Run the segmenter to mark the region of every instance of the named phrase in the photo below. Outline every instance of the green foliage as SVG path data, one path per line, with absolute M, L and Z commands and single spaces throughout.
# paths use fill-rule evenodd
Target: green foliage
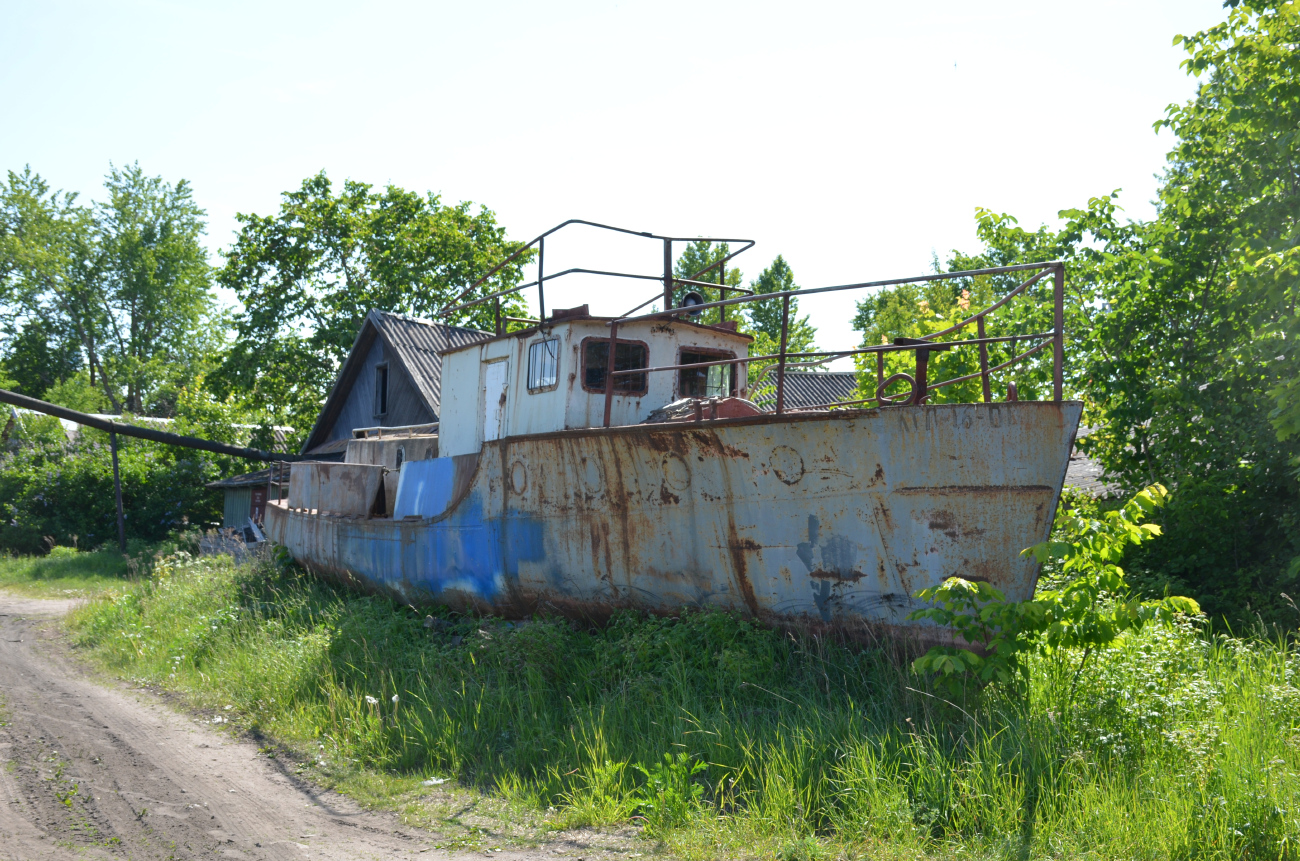
M 83 369 L 68 377 L 51 385 L 41 396 L 43 400 L 83 412 L 103 414 L 109 412 L 111 404 L 101 388 L 91 383 L 88 372 Z
M 773 352 L 779 352 L 782 314 L 782 303 L 777 299 L 749 303 L 744 306 L 749 325 L 755 334 L 760 334 L 777 347 Z M 792 270 L 779 254 L 770 265 L 749 285 L 756 295 L 798 290 Z M 798 316 L 798 300 L 791 296 L 787 334 L 787 351 L 792 352 L 815 351 L 816 328 L 809 322 L 809 316 Z
M 909 620 L 929 620 L 956 633 L 970 647 L 936 646 L 912 664 L 918 672 L 934 673 L 958 686 L 966 675 L 985 683 L 1025 683 L 1030 652 L 1054 659 L 1078 653 L 1077 677 L 1095 650 L 1111 646 L 1122 633 L 1138 630 L 1151 621 L 1171 621 L 1177 614 L 1197 615 L 1201 610 L 1193 599 L 1172 596 L 1146 601 L 1130 594 L 1119 562 L 1128 548 L 1161 534 L 1159 525 L 1141 522 L 1166 503 L 1167 490 L 1157 484 L 1142 491 L 1121 508 L 1092 518 L 1069 510 L 1058 514 L 1057 525 L 1061 540 L 1053 539 L 1023 551 L 1041 563 L 1057 559 L 1060 587 L 1039 591 L 1033 600 L 1011 602 L 987 582 L 951 577 L 938 586 L 918 591 L 917 597 L 938 605 L 910 613 Z
M 1257 2 L 1240 3 L 1223 23 L 1189 37 L 1174 38 L 1189 54 L 1182 66 L 1202 81 L 1194 99 L 1182 105 L 1171 105 L 1157 127 L 1169 128 L 1179 140 L 1169 156 L 1170 168 L 1160 195 L 1163 220 L 1170 221 L 1184 253 L 1170 256 L 1173 266 L 1184 270 L 1184 281 L 1198 281 L 1226 294 L 1238 325 L 1250 332 L 1250 341 L 1243 344 L 1243 359 L 1252 364 L 1271 365 L 1277 406 L 1271 417 L 1284 439 L 1300 432 L 1300 355 L 1294 345 L 1300 329 L 1296 303 L 1300 287 L 1300 141 L 1295 133 L 1300 116 L 1300 6 L 1293 2 Z
M 515 624 L 436 611 L 434 627 L 402 602 L 350 593 L 285 566 L 235 567 L 227 561 L 174 558 L 155 567 L 153 576 L 75 612 L 75 642 L 110 671 L 172 690 L 291 750 L 285 765 L 330 785 L 359 786 L 373 774 L 416 789 L 431 774 L 537 806 L 556 826 L 627 821 L 649 783 L 635 762 L 653 772 L 667 750 L 677 762 L 708 763 L 708 782 L 664 776 L 696 805 L 681 825 L 659 835 L 678 857 L 831 857 L 1296 858 L 1300 837 L 1300 754 L 1291 739 L 1300 720 L 1300 661 L 1288 643 L 1209 637 L 1184 618 L 1127 631 L 1089 661 L 1074 684 L 1079 648 L 1063 647 L 1070 660 L 1029 652 L 1028 689 L 1014 694 L 998 684 L 971 692 L 955 710 L 885 654 L 814 637 L 772 631 L 717 613 L 690 613 L 671 620 L 626 613 L 603 629 L 543 618 Z
M 337 193 L 323 172 L 304 181 L 299 189 L 285 193 L 277 215 L 240 214 L 241 230 L 218 275 L 219 283 L 237 294 L 244 306 L 235 321 L 238 336 L 219 372 L 208 379 L 219 399 L 234 395 L 247 404 L 275 404 L 278 423 L 293 425 L 301 436 L 309 432 L 339 366 L 353 344 L 365 315 L 375 309 L 430 318 L 520 246 L 510 241 L 490 210 L 465 202 L 447 206 L 433 192 L 424 196 L 390 185 L 381 192 L 364 183 L 348 180 Z M 523 255 L 480 287 L 480 296 L 517 284 L 529 255 Z M 493 326 L 493 307 L 489 303 L 445 321 L 490 330 Z M 522 315 L 525 308 L 516 297 L 503 302 L 503 314 Z
M 84 547 L 117 546 L 116 510 L 108 434 L 89 428 L 80 428 L 75 441 L 69 442 L 59 422 L 51 417 L 25 415 L 12 432 L 6 451 L 0 452 L 0 553 L 41 554 L 52 544 Z M 154 543 L 187 526 L 212 527 L 220 524 L 223 501 L 220 491 L 208 490 L 204 484 L 230 474 L 248 471 L 259 466 L 236 458 L 119 436 L 119 459 L 127 539 Z M 229 402 L 218 402 L 202 391 L 183 389 L 178 392 L 173 431 L 241 445 L 257 433 L 235 426 L 249 418 Z
M 128 562 L 117 550 L 97 552 L 80 551 L 68 546 L 56 546 L 44 557 L 0 555 L 0 588 L 41 597 L 80 597 L 100 594 L 106 590 L 123 586 L 129 571 Z
M 17 333 L 9 338 L 6 354 L 2 360 L 8 381 L 13 388 L 32 397 L 43 398 L 48 390 L 72 377 L 80 369 L 82 362 L 80 345 L 65 332 L 59 332 L 49 320 L 37 318 L 26 321 Z
M 1114 194 L 1093 198 L 1082 208 L 1063 210 L 1060 230 L 1024 230 L 1009 216 L 978 211 L 979 255 L 951 254 L 944 267 L 951 270 L 1058 259 L 1067 261 L 1065 391 L 1086 401 L 1085 422 L 1097 428 L 1080 442 L 1127 494 L 1158 481 L 1176 491 L 1160 517 L 1165 534 L 1132 551 L 1132 583 L 1149 595 L 1169 589 L 1194 597 L 1211 617 L 1239 625 L 1259 614 L 1275 622 L 1291 613 L 1282 593 L 1296 589 L 1300 570 L 1300 435 L 1295 434 L 1300 374 L 1297 249 L 1300 245 L 1300 135 L 1300 8 L 1293 2 L 1248 2 L 1237 5 L 1222 24 L 1178 41 L 1189 51 L 1184 67 L 1202 81 L 1193 100 L 1170 107 L 1157 126 L 1175 134 L 1152 222 L 1122 221 Z M 858 322 L 871 344 L 899 334 L 915 336 L 951 316 L 952 297 L 937 300 L 900 287 L 865 302 Z M 1010 320 L 991 318 L 990 336 L 1050 329 L 1050 295 L 1040 282 L 1027 309 Z M 1015 379 L 1023 399 L 1045 397 L 1049 356 L 1045 350 L 1040 361 L 1005 371 L 999 380 Z M 953 351 L 933 356 L 932 380 L 973 367 Z M 874 388 L 874 362 L 863 365 L 863 392 Z M 972 286 L 971 305 L 985 305 L 987 297 Z M 1009 278 L 986 296 L 1005 296 Z
M 78 204 L 74 195 L 51 190 L 47 182 L 28 168 L 21 174 L 9 171 L 7 184 L 0 186 L 0 297 L 7 374 L 30 395 L 44 394 L 86 368 L 90 383 L 101 390 L 113 410 L 170 416 L 178 388 L 201 372 L 221 346 L 222 322 L 213 303 L 206 253 L 200 242 L 204 212 L 194 202 L 189 184 L 184 179 L 172 185 L 133 166 L 121 169 L 112 167 L 105 181 L 106 200 L 90 207 Z
M 688 753 L 664 753 L 662 761 L 654 762 L 649 768 L 639 763 L 634 767 L 644 776 L 644 784 L 635 796 L 636 802 L 645 821 L 647 833 L 653 836 L 663 835 L 685 824 L 700 809 L 704 786 L 693 778 L 707 771 L 707 765 L 692 758 Z
M 717 269 L 707 272 L 702 271 L 726 257 L 730 252 L 729 243 L 715 244 L 701 240 L 688 244 L 674 265 L 674 277 L 714 283 L 718 277 Z M 699 292 L 706 303 L 722 299 L 720 289 L 695 285 L 678 285 L 673 303 L 680 308 L 683 295 L 689 292 Z M 742 272 L 733 264 L 729 262 L 725 276 L 726 285 L 737 288 L 742 282 Z M 705 324 L 716 324 L 720 322 L 722 309 L 709 309 L 701 312 L 697 322 Z M 725 310 L 729 319 L 736 320 L 739 312 L 732 306 Z M 727 298 L 735 298 L 741 294 L 731 291 Z

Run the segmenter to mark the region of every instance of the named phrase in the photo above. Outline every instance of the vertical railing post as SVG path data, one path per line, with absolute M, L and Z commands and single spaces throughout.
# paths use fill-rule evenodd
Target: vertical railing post
M 726 267 L 724 262 L 719 265 L 718 273 L 719 295 L 720 302 L 726 300 L 726 294 L 725 277 Z M 720 323 L 726 323 L 726 306 L 719 306 L 719 313 Z
M 539 239 L 538 248 L 539 252 L 538 259 L 538 279 L 539 313 L 538 320 L 544 323 L 546 318 L 545 311 L 544 288 L 544 246 L 545 238 Z
M 673 309 L 673 285 L 672 262 L 672 239 L 665 239 L 663 251 L 663 277 L 664 299 L 664 312 Z
M 788 323 L 790 299 L 788 294 L 783 297 L 782 318 L 779 351 L 776 402 L 776 415 L 783 415 L 784 409 L 785 370 L 788 335 Z
M 618 324 L 616 320 L 611 325 L 605 382 L 605 396 L 603 426 L 606 428 L 610 427 L 614 381 L 615 360 Z
M 494 301 L 495 334 L 499 336 L 505 333 L 502 326 L 500 297 L 497 297 Z
M 116 516 L 120 550 L 124 555 L 127 551 L 124 524 L 124 512 L 120 477 L 117 435 L 114 431 L 110 431 L 110 444 L 113 473 L 116 508 Z
M 921 405 L 925 403 L 927 397 L 928 381 L 928 359 L 930 351 L 927 347 L 916 347 L 915 352 L 915 375 L 913 395 L 911 401 L 913 405 Z
M 986 343 L 979 343 L 979 357 L 983 399 L 985 403 L 991 403 L 991 386 L 989 376 L 988 351 Z M 985 321 L 983 315 L 977 317 L 977 337 L 982 341 L 986 338 Z
M 876 376 L 877 384 L 875 390 L 877 403 L 879 407 L 879 398 L 885 377 L 885 355 L 883 351 L 879 351 L 875 353 L 876 359 Z
M 1054 354 L 1053 373 L 1053 400 L 1058 403 L 1063 399 L 1063 372 L 1064 352 L 1063 347 L 1064 325 L 1064 262 L 1056 267 L 1054 274 L 1054 339 L 1053 350 Z

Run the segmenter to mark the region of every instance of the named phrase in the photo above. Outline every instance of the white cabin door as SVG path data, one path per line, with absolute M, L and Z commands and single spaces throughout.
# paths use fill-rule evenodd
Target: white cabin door
M 484 441 L 496 440 L 505 435 L 506 402 L 508 379 L 508 361 L 499 361 L 485 365 L 485 379 L 483 413 L 484 419 Z

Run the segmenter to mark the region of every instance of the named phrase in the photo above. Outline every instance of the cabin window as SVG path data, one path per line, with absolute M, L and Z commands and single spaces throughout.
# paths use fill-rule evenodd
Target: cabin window
M 389 367 L 386 363 L 376 366 L 374 412 L 375 417 L 385 416 L 388 411 L 388 395 Z
M 609 339 L 588 338 L 583 341 L 583 385 L 586 390 L 604 393 L 609 354 Z M 620 339 L 616 347 L 614 367 L 615 371 L 648 368 L 648 344 L 638 341 L 624 341 Z M 647 374 L 627 374 L 614 377 L 613 391 L 622 394 L 645 394 L 648 385 Z
M 556 386 L 558 379 L 558 360 L 559 338 L 551 338 L 534 342 L 529 346 L 527 387 L 531 391 Z
M 678 389 L 679 397 L 725 397 L 735 394 L 735 365 L 714 365 L 693 369 L 684 369 L 679 372 Z M 699 364 L 734 358 L 734 353 L 700 348 L 684 348 L 680 351 L 678 365 Z

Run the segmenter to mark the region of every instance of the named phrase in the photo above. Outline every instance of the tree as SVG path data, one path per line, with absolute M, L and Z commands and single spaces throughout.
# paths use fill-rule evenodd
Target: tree
M 58 330 L 59 321 L 37 318 L 26 321 L 18 331 L 6 331 L 6 354 L 0 362 L 16 390 L 33 397 L 42 398 L 48 390 L 73 376 L 82 366 L 81 346 L 70 333 Z
M 59 363 L 49 364 L 49 353 L 66 354 L 64 344 L 51 349 L 50 340 L 69 330 L 77 353 L 96 343 L 93 332 L 88 332 L 77 299 L 84 295 L 92 266 L 93 220 L 89 209 L 76 205 L 76 195 L 50 190 L 50 185 L 28 167 L 22 173 L 8 172 L 6 184 L 0 188 L 0 310 L 4 343 L 3 365 L 7 377 L 26 394 L 39 396 L 61 379 Z
M 299 189 L 284 194 L 278 215 L 239 214 L 241 230 L 218 276 L 219 283 L 235 292 L 245 305 L 235 321 L 237 340 L 208 384 L 221 399 L 233 394 L 252 404 L 276 404 L 278 418 L 304 435 L 312 425 L 321 404 L 364 319 L 371 309 L 432 317 L 520 246 L 508 240 L 492 211 L 468 202 L 445 206 L 437 194 L 420 195 L 389 184 L 381 193 L 364 183 L 347 180 L 337 194 L 324 172 L 305 180 Z M 528 255 L 522 255 L 478 289 L 478 297 L 517 284 Z M 490 330 L 494 324 L 491 303 L 453 315 L 447 322 Z M 525 306 L 517 297 L 503 300 L 502 314 L 521 315 Z
M 749 325 L 754 334 L 761 337 L 764 343 L 774 344 L 779 351 L 782 316 L 782 302 L 778 299 L 751 302 L 744 306 Z M 756 295 L 798 290 L 792 270 L 782 256 L 778 255 L 774 260 L 749 286 Z M 787 352 L 803 352 L 815 350 L 816 329 L 809 321 L 808 315 L 798 316 L 798 300 L 791 296 L 789 307 L 789 320 L 787 330 Z
M 716 245 L 708 241 L 698 240 L 688 244 L 676 262 L 674 268 L 674 276 L 681 278 L 716 283 L 719 270 L 703 271 L 731 254 L 729 244 L 724 242 Z M 692 285 L 677 285 L 674 305 L 680 307 L 684 294 L 691 292 L 699 293 L 706 303 L 720 301 L 722 297 L 720 288 Z M 725 284 L 730 287 L 739 287 L 743 279 L 741 271 L 729 262 L 724 278 Z M 723 318 L 724 309 L 714 308 L 700 312 L 699 322 L 706 324 L 718 324 Z M 737 310 L 733 307 L 728 307 L 725 315 L 731 320 L 737 319 Z M 737 291 L 728 291 L 727 298 L 734 298 L 742 295 Z
M 179 388 L 194 380 L 219 343 L 220 336 L 211 289 L 211 274 L 200 238 L 205 228 L 202 209 L 194 202 L 190 185 L 183 179 L 171 186 L 160 177 L 147 177 L 137 164 L 122 170 L 112 169 L 105 183 L 109 198 L 96 206 L 97 298 L 104 308 L 99 320 L 103 356 L 99 359 L 104 391 L 117 407 L 115 393 L 121 391 L 122 406 L 133 412 L 172 413 Z
M 101 390 L 113 409 L 169 415 L 179 388 L 200 374 L 220 335 L 214 312 L 206 255 L 200 242 L 204 213 L 194 202 L 186 180 L 171 185 L 133 166 L 123 169 L 111 168 L 105 182 L 108 200 L 90 207 L 77 204 L 75 195 L 55 191 L 28 167 L 21 175 L 11 171 L 0 193 L 0 305 L 3 309 L 6 363 L 20 384 L 48 389 L 66 381 L 84 365 L 90 382 Z M 34 373 L 33 365 L 47 362 L 44 373 Z
M 1289 611 L 1284 595 L 1300 586 L 1300 487 L 1294 469 L 1300 462 L 1300 351 L 1296 350 L 1300 185 L 1300 12 L 1295 2 L 1248 2 L 1232 10 L 1224 23 L 1180 41 L 1190 52 L 1184 68 L 1204 79 L 1192 101 L 1170 107 L 1157 127 L 1171 129 L 1176 138 L 1160 188 L 1153 221 L 1121 221 L 1114 193 L 1060 214 L 1065 223 L 1059 231 L 1021 229 L 1011 217 L 980 212 L 981 254 L 951 256 L 951 270 L 1059 258 L 1067 261 L 1067 391 L 1085 396 L 1085 422 L 1097 428 L 1081 442 L 1126 493 L 1159 482 L 1173 491 L 1160 516 L 1163 535 L 1131 551 L 1132 581 L 1153 594 L 1173 590 L 1195 597 L 1210 616 L 1241 621 L 1260 613 L 1278 620 Z M 1051 307 L 1039 300 L 1041 320 Z
M 1241 358 L 1261 368 L 1256 381 L 1270 386 L 1277 407 L 1270 417 L 1284 439 L 1300 433 L 1300 354 L 1295 345 L 1300 333 L 1297 296 L 1300 291 L 1300 47 L 1300 3 L 1271 0 L 1230 1 L 1224 5 L 1235 7 L 1225 22 L 1193 36 L 1175 38 L 1189 53 L 1182 66 L 1191 74 L 1204 79 L 1195 98 L 1182 105 L 1171 105 L 1157 126 L 1173 131 L 1178 140 L 1161 194 L 1162 215 L 1176 213 L 1176 227 L 1165 246 L 1182 254 L 1169 258 L 1195 286 L 1224 288 L 1235 294 L 1234 316 L 1241 327 L 1250 330 L 1250 346 Z

